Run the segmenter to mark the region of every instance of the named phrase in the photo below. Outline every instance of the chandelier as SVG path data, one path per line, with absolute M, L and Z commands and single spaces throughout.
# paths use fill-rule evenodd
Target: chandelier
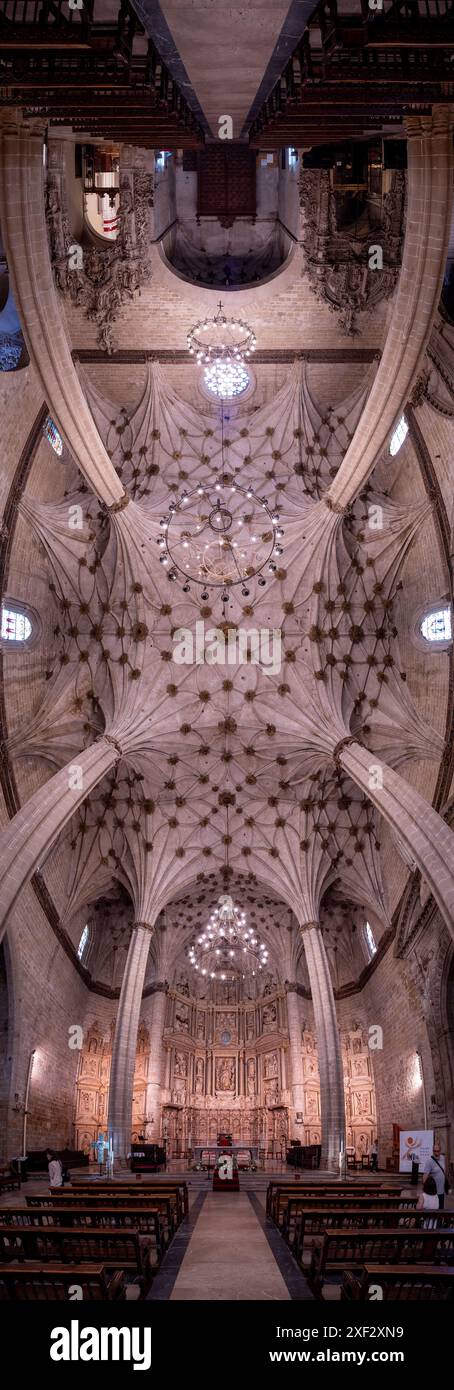
M 195 324 L 188 333 L 187 342 L 190 354 L 194 355 L 198 363 L 208 366 L 212 364 L 240 364 L 249 359 L 256 346 L 255 334 L 248 324 L 237 318 L 227 318 L 223 310 L 222 302 L 220 301 L 217 314 Z
M 224 980 L 235 978 L 240 972 L 244 975 L 247 969 L 255 975 L 268 964 L 268 950 L 255 931 L 247 926 L 246 913 L 235 906 L 230 895 L 223 894 L 218 900 L 218 905 L 212 913 L 206 928 L 189 949 L 189 960 L 195 971 L 208 978 Z
M 256 577 L 261 588 L 265 585 L 264 571 L 271 577 L 275 575 L 281 562 L 284 532 L 279 523 L 279 514 L 269 510 L 266 499 L 257 497 L 250 488 L 243 487 L 234 479 L 221 478 L 210 484 L 200 484 L 190 492 L 184 491 L 178 501 L 170 501 L 168 514 L 161 519 L 161 533 L 156 542 L 161 550 L 160 563 L 166 567 L 169 580 L 180 581 L 184 593 L 189 592 L 192 581 L 205 589 L 212 587 L 222 590 L 222 602 L 227 603 L 231 587 L 241 583 L 243 596 L 249 596 L 248 583 Z M 209 594 L 204 592 L 201 597 L 206 600 Z

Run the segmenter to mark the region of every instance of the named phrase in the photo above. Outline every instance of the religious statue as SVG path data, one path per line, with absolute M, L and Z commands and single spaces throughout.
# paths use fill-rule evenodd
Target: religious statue
M 221 1091 L 234 1091 L 234 1086 L 235 1069 L 233 1059 L 225 1059 L 218 1061 L 217 1065 L 216 1088 Z
M 203 1059 L 199 1058 L 196 1063 L 195 1072 L 195 1093 L 201 1095 L 204 1091 L 204 1064 Z
M 247 1091 L 249 1095 L 254 1095 L 256 1090 L 256 1064 L 254 1059 L 250 1058 L 247 1063 Z

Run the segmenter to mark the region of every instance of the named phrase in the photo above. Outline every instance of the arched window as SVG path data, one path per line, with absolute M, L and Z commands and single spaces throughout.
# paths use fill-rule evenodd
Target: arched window
M 89 938 L 89 926 L 85 925 L 80 939 L 79 944 L 77 951 L 78 960 L 82 960 L 85 953 Z
M 44 427 L 44 434 L 46 438 L 51 445 L 58 457 L 62 456 L 63 448 L 63 442 L 60 434 L 52 418 L 49 415 Z
M 17 609 L 4 605 L 1 610 L 1 631 L 0 629 L 1 640 L 9 644 L 22 645 L 26 644 L 31 639 L 33 628 L 32 623 L 24 609 Z
M 449 643 L 452 639 L 452 614 L 450 605 L 432 609 L 425 614 L 420 624 L 420 630 L 423 637 L 428 643 Z
M 408 433 L 408 424 L 403 414 L 398 424 L 391 437 L 389 449 L 391 456 L 395 456 L 400 449 Z
M 373 958 L 377 951 L 377 947 L 373 931 L 368 921 L 366 921 L 364 928 L 364 934 L 369 960 Z

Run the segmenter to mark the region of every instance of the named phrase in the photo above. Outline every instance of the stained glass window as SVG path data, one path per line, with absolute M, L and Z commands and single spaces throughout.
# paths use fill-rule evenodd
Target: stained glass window
M 403 414 L 395 430 L 392 435 L 390 443 L 390 453 L 393 457 L 398 453 L 405 439 L 408 432 L 408 424 Z
M 243 394 L 246 390 L 250 383 L 250 374 L 245 366 L 240 362 L 218 360 L 204 370 L 204 383 L 207 390 L 212 394 L 222 399 L 230 399 Z
M 89 935 L 89 929 L 88 925 L 85 925 L 80 939 L 79 944 L 77 951 L 78 960 L 82 960 L 88 943 Z
M 451 608 L 448 606 L 441 608 L 435 609 L 426 614 L 421 623 L 421 632 L 424 638 L 429 642 L 447 642 L 452 640 L 452 617 Z
M 369 922 L 366 922 L 364 930 L 367 947 L 370 960 L 376 954 L 377 948 L 373 932 Z
M 24 612 L 20 612 L 10 608 L 2 607 L 1 614 L 1 638 L 4 640 L 19 643 L 25 643 L 30 638 L 32 631 L 32 626 L 31 622 Z
M 63 448 L 63 442 L 60 434 L 52 418 L 49 415 L 44 428 L 44 433 L 46 438 L 56 453 L 59 458 L 62 454 Z

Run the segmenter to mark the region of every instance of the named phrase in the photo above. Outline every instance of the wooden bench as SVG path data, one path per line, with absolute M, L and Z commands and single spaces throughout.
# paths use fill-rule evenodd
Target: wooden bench
M 329 1211 L 325 1207 L 310 1212 L 304 1211 L 299 1216 L 292 1240 L 288 1242 L 297 1261 L 302 1265 L 304 1241 L 310 1236 L 322 1234 L 331 1227 L 337 1230 L 356 1229 L 390 1229 L 417 1230 L 425 1228 L 426 1213 L 418 1212 L 415 1205 L 410 1207 L 394 1205 L 391 1209 L 386 1202 L 384 1208 L 367 1208 L 361 1211 L 356 1207 L 339 1211 Z M 434 1218 L 433 1229 L 451 1228 L 454 1224 L 453 1212 L 439 1211 L 429 1214 Z
M 272 1195 L 268 1214 L 279 1228 L 283 1225 L 285 1211 L 289 1202 L 296 1198 L 303 1202 L 314 1202 L 320 1205 L 327 1201 L 336 1202 L 340 1208 L 344 1205 L 373 1201 L 382 1202 L 389 1197 L 392 1201 L 396 1198 L 400 1199 L 400 1192 L 395 1189 L 391 1192 L 381 1189 L 377 1189 L 373 1192 L 363 1190 L 358 1188 L 352 1189 L 311 1190 L 293 1187 L 280 1189 Z
M 347 1270 L 341 1288 L 341 1301 L 362 1300 L 371 1301 L 370 1287 L 379 1285 L 383 1292 L 383 1300 L 402 1301 L 418 1300 L 431 1301 L 454 1301 L 454 1268 L 442 1265 L 401 1265 L 394 1267 L 388 1265 L 366 1264 L 358 1278 Z
M 168 1195 L 172 1197 L 175 1193 L 177 1202 L 184 1216 L 189 1215 L 188 1193 L 187 1182 L 176 1179 L 164 1179 L 158 1182 L 140 1177 L 140 1180 L 110 1181 L 99 1181 L 95 1178 L 91 1179 L 83 1178 L 71 1180 L 71 1190 L 87 1192 L 111 1192 L 116 1196 L 125 1193 L 136 1196 L 147 1195 Z
M 156 1248 L 160 1248 L 164 1252 L 168 1243 L 165 1215 L 160 1207 L 148 1208 L 144 1211 L 124 1211 L 104 1205 L 101 1209 L 92 1208 L 88 1211 L 76 1206 L 70 1208 L 46 1205 L 40 1208 L 35 1207 L 5 1208 L 0 1210 L 0 1233 L 5 1225 L 14 1226 L 17 1230 L 62 1227 L 75 1227 L 91 1229 L 124 1230 L 134 1232 L 142 1236 L 151 1235 L 156 1239 Z M 170 1208 L 167 1214 L 171 1216 Z
M 19 1174 L 7 1173 L 0 1173 L 0 1193 L 16 1190 L 21 1188 L 21 1179 Z
M 307 1277 L 311 1288 L 317 1297 L 321 1297 L 325 1274 L 329 1271 L 359 1270 L 369 1261 L 382 1264 L 440 1263 L 449 1264 L 454 1261 L 454 1227 L 437 1230 L 410 1230 L 400 1231 L 396 1229 L 362 1230 L 353 1227 L 347 1231 L 333 1230 L 326 1232 L 321 1239 L 313 1242 L 310 1266 Z
M 0 1262 L 5 1264 L 15 1261 L 60 1264 L 74 1263 L 86 1265 L 93 1264 L 114 1270 L 132 1273 L 138 1280 L 142 1289 L 148 1288 L 160 1262 L 162 1251 L 153 1249 L 150 1236 L 140 1237 L 137 1232 L 118 1230 L 93 1230 L 88 1228 L 34 1227 L 3 1226 L 0 1230 Z
M 113 1218 L 122 1213 L 131 1217 L 131 1224 L 134 1224 L 133 1217 L 140 1214 L 160 1212 L 168 1239 L 172 1237 L 182 1218 L 175 1211 L 169 1196 L 137 1197 L 117 1197 L 113 1194 L 77 1194 L 59 1189 L 58 1191 L 47 1195 L 26 1197 L 27 1206 L 31 1209 L 47 1208 L 83 1211 L 87 1214 L 108 1211 L 111 1225 Z
M 70 1267 L 58 1265 L 43 1265 L 39 1263 L 32 1263 L 26 1266 L 0 1265 L 0 1301 L 67 1301 L 74 1297 L 74 1288 L 81 1288 L 83 1301 L 112 1301 L 125 1298 L 124 1277 L 120 1271 L 110 1277 L 103 1265 L 74 1265 Z
M 287 1200 L 287 1204 L 281 1211 L 282 1218 L 279 1229 L 289 1245 L 292 1243 L 302 1216 L 314 1213 L 314 1227 L 307 1227 L 317 1234 L 316 1218 L 319 1213 L 329 1213 L 332 1218 L 331 1224 L 336 1224 L 335 1216 L 344 1212 L 356 1212 L 360 1214 L 369 1212 L 415 1210 L 417 1201 L 416 1196 L 410 1198 L 399 1195 L 392 1197 L 388 1195 L 383 1197 L 368 1198 L 354 1197 L 341 1198 L 321 1197 L 320 1199 L 293 1197 Z M 359 1226 L 363 1223 L 358 1221 Z
M 314 1183 L 309 1180 L 300 1182 L 287 1180 L 273 1180 L 268 1184 L 266 1202 L 266 1215 L 272 1215 L 274 1206 L 280 1193 L 287 1193 L 289 1197 L 293 1195 L 304 1195 L 318 1197 L 331 1194 L 341 1196 L 347 1195 L 351 1193 L 374 1196 L 378 1193 L 395 1193 L 400 1190 L 397 1184 L 385 1184 L 380 1181 L 373 1183 L 359 1180 L 350 1182 L 340 1183 L 339 1181 Z

